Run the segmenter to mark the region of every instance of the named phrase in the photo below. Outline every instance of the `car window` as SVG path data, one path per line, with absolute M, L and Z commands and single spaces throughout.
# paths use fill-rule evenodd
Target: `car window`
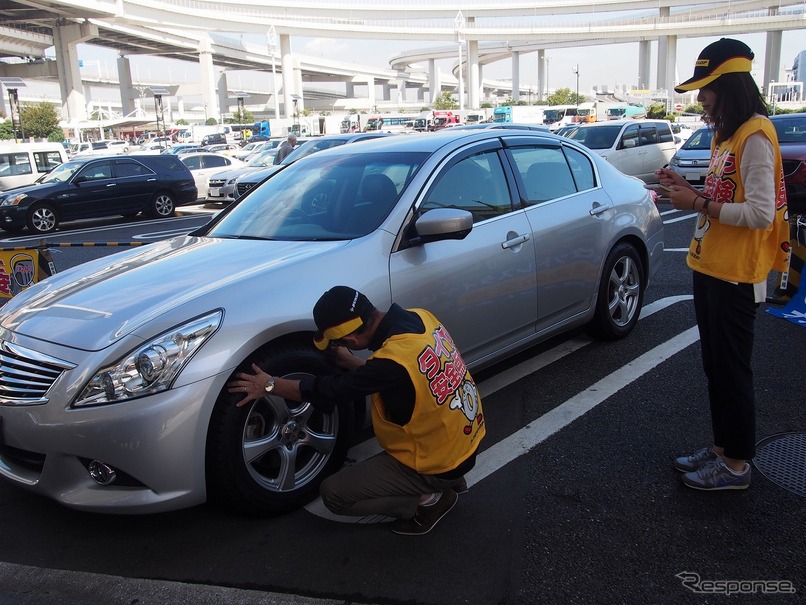
M 529 206 L 576 193 L 576 185 L 569 166 L 562 149 L 558 147 L 548 147 L 532 145 L 512 149 L 512 155 L 517 169 L 524 185 L 526 198 Z
M 95 162 L 90 165 L 85 167 L 79 171 L 77 177 L 83 177 L 90 181 L 108 179 L 112 178 L 112 168 L 110 162 Z
M 674 142 L 674 135 L 671 130 L 671 125 L 662 123 L 657 126 L 658 142 L 663 143 Z
M 115 173 L 118 178 L 139 176 L 155 174 L 149 169 L 140 163 L 133 161 L 115 161 Z
M 806 143 L 806 116 L 800 115 L 795 116 L 787 116 L 773 117 L 772 121 L 777 133 L 779 143 Z
M 635 125 L 629 125 L 624 131 L 619 144 L 619 148 L 630 148 L 639 146 L 639 128 L 637 124 Z
M 420 208 L 421 212 L 437 208 L 455 208 L 469 211 L 473 216 L 474 223 L 512 212 L 511 198 L 498 153 L 494 150 L 479 153 L 462 159 L 449 167 L 441 174 L 426 196 Z
M 703 128 L 698 130 L 692 135 L 687 140 L 682 146 L 681 149 L 692 150 L 710 150 L 713 137 L 713 130 L 710 128 Z
M 231 162 L 226 158 L 222 156 L 217 156 L 212 155 L 204 157 L 204 168 L 213 168 L 218 167 L 229 166 Z
M 350 239 L 363 236 L 372 231 L 384 220 L 394 206 L 399 193 L 413 177 L 428 154 L 423 153 L 380 153 L 343 155 L 328 158 L 315 154 L 304 162 L 293 165 L 277 173 L 249 193 L 231 212 L 227 213 L 211 226 L 207 235 L 214 237 L 266 239 L 301 241 Z
M 639 146 L 643 146 L 650 145 L 658 143 L 657 129 L 656 129 L 655 125 L 641 125 L 639 129 Z
M 52 151 L 48 152 L 34 152 L 34 157 L 38 172 L 46 172 L 61 164 L 62 162 L 62 156 L 57 152 Z
M 581 143 L 590 149 L 608 149 L 612 148 L 621 130 L 621 126 L 603 126 L 578 127 L 573 128 L 564 136 Z
M 191 157 L 183 157 L 182 161 L 189 169 L 194 170 L 201 168 L 201 156 L 193 156 Z
M 584 191 L 596 187 L 596 181 L 594 169 L 590 159 L 583 153 L 566 145 L 563 149 L 570 168 L 578 191 Z
M 28 153 L 10 153 L 0 155 L 0 172 L 4 175 L 17 175 L 32 174 L 32 169 Z

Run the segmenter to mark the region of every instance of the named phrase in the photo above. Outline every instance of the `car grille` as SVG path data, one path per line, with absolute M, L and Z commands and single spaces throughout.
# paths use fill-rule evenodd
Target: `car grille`
M 237 183 L 237 194 L 239 198 L 244 195 L 254 187 L 256 183 L 247 182 L 243 183 Z
M 225 180 L 223 179 L 214 179 L 210 178 L 208 182 L 208 186 L 211 187 L 221 187 L 225 184 Z
M 0 341 L 0 405 L 33 405 L 47 403 L 46 393 L 63 371 L 76 366 L 5 341 Z

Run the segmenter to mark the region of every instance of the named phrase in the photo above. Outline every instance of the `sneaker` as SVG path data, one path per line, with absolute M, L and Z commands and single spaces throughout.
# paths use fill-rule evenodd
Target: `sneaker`
M 713 451 L 710 445 L 690 455 L 676 458 L 674 461 L 674 467 L 679 471 L 686 473 L 695 471 L 707 463 L 717 459 L 717 454 Z
M 721 457 L 717 457 L 717 459 L 702 466 L 697 470 L 683 474 L 682 479 L 686 486 L 696 489 L 709 491 L 724 490 L 734 490 L 745 489 L 749 487 L 751 478 L 751 469 L 749 464 L 745 464 L 745 470 L 738 474 L 729 469 Z
M 417 510 L 413 518 L 409 519 L 399 519 L 392 523 L 391 529 L 394 533 L 402 535 L 422 535 L 428 533 L 455 505 L 458 500 L 458 495 L 451 488 L 442 492 L 438 501 L 434 504 L 430 506 L 418 506 Z
M 463 476 L 453 485 L 451 489 L 457 494 L 464 494 L 468 492 L 469 488 L 466 480 Z

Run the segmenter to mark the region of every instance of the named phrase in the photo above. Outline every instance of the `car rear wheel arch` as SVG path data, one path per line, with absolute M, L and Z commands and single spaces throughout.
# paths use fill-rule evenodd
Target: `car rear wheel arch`
M 318 412 L 308 403 L 287 402 L 277 396 L 267 396 L 238 408 L 235 404 L 242 396 L 230 394 L 225 386 L 220 393 L 211 417 L 208 429 L 205 461 L 208 499 L 214 503 L 253 514 L 278 514 L 298 508 L 317 496 L 321 481 L 342 467 L 355 429 L 355 404 L 348 402 L 338 403 L 331 415 Z M 253 372 L 250 364 L 254 363 L 272 375 L 298 379 L 305 375 L 328 374 L 334 370 L 325 357 L 309 344 L 287 340 L 283 342 L 269 344 L 251 354 L 232 374 L 243 371 Z
M 638 321 L 648 280 L 647 265 L 648 261 L 646 247 L 638 238 L 628 237 L 617 242 L 611 249 L 606 258 L 598 287 L 597 299 L 593 317 L 586 329 L 593 336 L 605 340 L 615 340 L 628 336 Z
M 173 195 L 168 191 L 157 191 L 152 197 L 148 206 L 148 213 L 154 218 L 163 218 L 172 216 L 175 214 L 176 204 Z

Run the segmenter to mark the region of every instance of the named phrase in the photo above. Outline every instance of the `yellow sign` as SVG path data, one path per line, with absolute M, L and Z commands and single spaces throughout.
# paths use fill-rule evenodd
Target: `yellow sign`
M 46 270 L 40 273 L 39 264 L 39 253 L 37 249 L 25 249 L 21 250 L 0 250 L 0 298 L 10 298 L 29 287 L 40 279 L 49 275 Z

